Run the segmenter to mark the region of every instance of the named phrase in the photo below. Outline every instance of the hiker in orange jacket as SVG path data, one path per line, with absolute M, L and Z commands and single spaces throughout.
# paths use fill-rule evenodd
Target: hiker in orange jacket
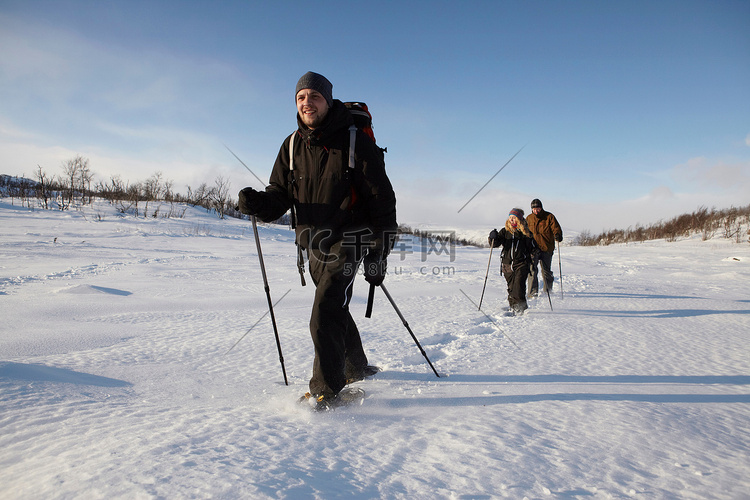
M 539 250 L 532 257 L 530 273 L 528 280 L 528 291 L 529 297 L 537 297 L 539 290 L 539 274 L 538 265 L 541 264 L 546 293 L 551 291 L 554 279 L 551 264 L 555 248 L 555 242 L 563 241 L 563 232 L 555 216 L 551 213 L 544 210 L 542 203 L 539 199 L 534 199 L 531 203 L 532 213 L 527 216 L 526 220 Z

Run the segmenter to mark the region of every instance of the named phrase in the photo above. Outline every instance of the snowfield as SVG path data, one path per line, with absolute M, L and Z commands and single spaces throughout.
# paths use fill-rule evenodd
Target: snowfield
M 498 254 L 494 253 L 481 313 L 478 308 L 490 250 L 403 240 L 389 259 L 387 287 L 440 376 L 436 377 L 386 297 L 378 290 L 372 319 L 364 318 L 368 286 L 359 278 L 351 308 L 371 362 L 384 371 L 356 385 L 368 392 L 363 404 L 317 414 L 295 402 L 307 389 L 313 354 L 308 325 L 313 288 L 300 286 L 293 235 L 287 227 L 260 225 L 260 235 L 289 386 L 284 383 L 250 222 L 220 219 L 202 209 L 188 209 L 182 219 L 123 217 L 105 202 L 71 212 L 28 210 L 2 199 L 0 207 L 0 499 L 290 498 L 487 499 L 748 499 L 750 492 L 750 246 L 716 238 L 595 247 L 562 246 L 563 287 L 556 280 L 550 306 L 546 296 L 535 300 L 523 318 L 504 317 L 506 301 Z

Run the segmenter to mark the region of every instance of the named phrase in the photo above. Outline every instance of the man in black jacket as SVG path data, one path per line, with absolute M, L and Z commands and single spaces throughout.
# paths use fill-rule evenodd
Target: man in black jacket
M 352 129 L 354 119 L 342 102 L 332 98 L 332 84 L 322 75 L 309 71 L 298 80 L 295 93 L 298 129 L 283 142 L 272 171 L 269 185 L 263 193 L 245 187 L 239 194 L 240 210 L 268 222 L 275 220 L 291 208 L 297 243 L 307 252 L 310 273 L 316 288 L 310 323 L 315 355 L 309 395 L 319 401 L 332 401 L 349 380 L 363 379 L 369 372 L 359 333 L 348 308 L 358 267 L 364 261 L 365 277 L 369 283 L 379 285 L 385 277 L 387 256 L 397 229 L 395 195 L 385 171 L 383 151 L 361 130 Z M 350 162 L 350 144 L 354 138 L 354 160 Z

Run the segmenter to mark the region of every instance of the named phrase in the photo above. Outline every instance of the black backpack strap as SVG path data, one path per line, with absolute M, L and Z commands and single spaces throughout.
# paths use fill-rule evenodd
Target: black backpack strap
M 290 136 L 289 149 L 289 159 L 290 181 L 293 185 L 295 181 L 294 176 L 294 144 L 297 131 L 296 131 Z M 295 243 L 297 247 L 297 265 L 300 276 L 302 286 L 307 286 L 304 277 L 304 256 L 299 242 L 295 238 Z M 296 216 L 294 208 L 294 203 L 292 202 L 291 212 L 292 227 L 296 228 Z
M 300 276 L 302 286 L 307 286 L 304 278 L 304 257 L 301 246 L 296 241 L 297 251 L 297 265 Z

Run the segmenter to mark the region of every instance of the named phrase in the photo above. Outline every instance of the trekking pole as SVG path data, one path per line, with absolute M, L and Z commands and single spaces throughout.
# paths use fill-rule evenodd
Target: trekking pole
M 502 329 L 492 317 L 485 312 L 479 309 L 485 316 L 488 319 L 498 327 L 498 332 L 502 335 L 506 337 L 513 345 L 520 349 L 520 348 L 510 336 L 506 333 L 502 331 Z M 467 293 L 462 290 L 460 290 L 465 297 L 473 304 L 471 305 L 476 305 L 476 304 Z
M 270 313 L 267 310 L 245 333 L 240 339 L 235 342 L 232 346 L 225 354 L 225 355 L 232 351 L 258 324 L 262 321 L 264 317 Z M 274 308 L 282 300 L 286 297 L 291 290 L 290 288 L 281 298 L 279 298 L 274 305 Z
M 489 272 L 490 268 L 490 264 L 492 255 L 493 248 L 491 245 L 490 250 L 490 252 L 488 262 L 487 269 L 482 292 L 479 303 L 478 310 L 481 310 L 481 307 L 486 287 Z
M 560 246 L 558 243 L 558 255 L 559 273 L 560 279 L 561 297 L 561 301 L 564 297 L 563 290 L 563 277 L 561 267 L 561 261 Z
M 282 370 L 284 379 L 285 385 L 289 386 L 286 374 L 280 341 L 273 308 L 273 304 L 270 293 L 270 286 L 269 286 L 263 259 L 259 235 L 257 225 L 256 216 L 252 215 L 251 217 L 253 229 L 263 280 L 268 303 L 269 311 L 273 327 Z
M 401 320 L 403 324 L 406 328 L 410 334 L 423 356 L 426 360 L 430 367 L 438 378 L 440 378 L 440 376 L 430 361 L 427 355 L 409 326 L 408 323 L 397 306 L 395 302 L 382 282 L 380 287 L 383 291 Z
M 284 379 L 285 385 L 289 386 L 287 378 L 281 346 L 273 308 L 273 304 L 270 293 L 270 287 L 268 283 L 264 262 L 262 255 L 261 245 L 257 225 L 256 215 L 252 215 L 251 218 L 253 229 L 259 260 L 261 270 L 264 283 L 264 288 L 266 293 L 270 315 L 273 327 L 283 375 Z M 265 183 L 242 161 L 228 146 L 224 145 L 227 150 L 260 182 L 265 185 Z

